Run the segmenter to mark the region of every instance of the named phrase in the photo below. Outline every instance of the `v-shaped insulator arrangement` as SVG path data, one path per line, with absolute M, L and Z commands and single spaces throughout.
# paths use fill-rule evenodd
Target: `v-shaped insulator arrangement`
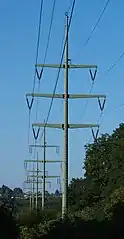
M 94 128 L 91 128 L 92 134 L 94 141 L 95 142 L 97 142 L 97 140 L 99 132 L 99 126 L 96 131 L 96 134 L 93 129 Z
M 99 97 L 98 100 L 98 101 L 101 111 L 103 111 L 105 106 L 106 100 L 106 98 L 104 98 L 103 103 L 101 101 Z
M 35 68 L 36 72 L 36 74 L 39 81 L 40 81 L 43 73 L 43 66 L 39 74 L 38 70 L 36 66 L 36 70 Z
M 29 99 L 26 95 L 26 99 L 29 111 L 31 111 L 34 99 L 33 95 L 30 102 L 29 103 Z
M 90 68 L 89 71 L 91 77 L 91 79 L 94 83 L 96 76 L 97 72 L 97 68 L 96 67 L 94 74 Z
M 35 140 L 37 140 L 39 135 L 40 130 L 40 126 L 37 130 L 37 134 L 34 128 L 32 128 L 33 132 L 33 133 Z

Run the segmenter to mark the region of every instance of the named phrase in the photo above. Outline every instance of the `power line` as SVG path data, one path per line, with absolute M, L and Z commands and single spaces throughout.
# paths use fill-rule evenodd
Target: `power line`
M 103 77 L 107 77 L 105 76 L 110 73 L 113 69 L 119 62 L 123 57 L 124 55 L 124 51 L 115 62 L 115 63 L 112 64 L 111 67 L 109 67 L 105 74 L 104 73 Z M 110 112 L 116 111 L 117 109 L 123 107 L 124 105 L 124 103 L 121 104 L 117 107 L 113 108 Z M 88 145 L 91 140 L 91 136 L 89 140 L 88 141 Z
M 103 77 L 104 77 L 109 73 L 111 73 L 109 72 L 113 70 L 113 69 L 118 63 L 122 58 L 124 55 L 124 51 L 120 56 L 115 62 L 115 64 L 114 62 L 110 68 L 108 68 L 108 69 L 104 75 Z M 124 103 L 121 104 L 117 107 L 113 108 L 110 112 L 116 111 L 117 109 L 123 107 L 124 105 Z M 92 138 L 93 137 L 90 137 L 87 144 L 89 144 Z M 101 114 L 99 120 L 96 122 L 99 123 L 101 118 L 103 114 Z M 87 101 L 86 103 L 88 103 Z
M 90 35 L 87 39 L 84 45 L 84 47 L 87 45 L 91 38 L 93 34 L 98 26 L 98 25 L 100 22 L 105 12 L 110 1 L 111 0 L 108 0 L 105 5 L 99 17 L 98 18 L 98 19 L 94 27 L 93 26 L 93 30 L 92 30 Z M 88 99 L 87 99 L 85 104 L 83 113 L 81 117 L 83 117 L 86 111 L 88 104 Z M 94 82 L 93 82 L 90 89 L 89 93 L 91 93 L 93 89 L 94 85 Z
M 56 0 L 53 0 L 53 4 L 51 17 L 49 29 L 48 34 L 47 42 L 45 51 L 43 64 L 45 64 L 46 59 L 48 51 L 49 44 L 51 35 L 53 20 L 55 10 Z M 37 46 L 36 59 L 36 63 L 37 65 L 38 58 L 39 46 L 40 40 L 40 36 L 41 22 L 41 18 L 43 6 L 43 1 L 41 1 L 40 15 L 39 24 L 38 37 Z M 36 74 L 39 80 L 38 85 L 38 93 L 40 89 L 41 76 L 42 77 L 44 66 L 43 66 L 41 70 L 40 75 L 39 75 L 37 70 L 35 66 L 35 70 L 34 81 L 33 92 L 31 93 L 34 93 L 35 82 L 36 80 Z M 36 108 L 36 119 L 37 121 L 38 107 L 38 99 L 37 97 Z M 29 118 L 29 125 L 30 123 L 30 116 Z M 30 125 L 29 127 L 29 132 L 30 130 Z M 29 138 L 28 140 L 28 145 L 29 143 Z M 35 143 L 36 145 L 36 142 Z
M 48 49 L 50 40 L 52 27 L 54 14 L 56 2 L 56 0 L 53 0 L 53 4 L 51 18 L 49 28 L 47 42 L 44 56 L 43 65 L 41 71 L 39 76 L 39 74 L 36 68 L 36 72 L 39 80 L 38 89 L 38 93 L 40 89 L 40 81 L 43 74 L 43 71 L 46 60 Z M 37 121 L 37 117 L 38 111 L 37 113 L 38 109 L 38 99 L 37 97 L 36 110 L 36 120 L 34 121 Z
M 107 7 L 110 2 L 110 0 L 108 0 L 105 5 L 96 23 L 90 35 L 87 39 L 84 45 L 85 47 L 87 45 L 92 36 L 98 25 L 100 21 L 103 16 L 104 13 L 107 8 Z M 103 78 L 107 76 L 105 75 L 107 75 L 115 68 L 113 67 L 117 67 L 116 66 L 124 56 L 124 52 L 122 52 L 122 53 L 116 61 L 111 65 L 103 76 Z M 88 102 L 85 103 L 88 104 Z
M 122 107 L 124 107 L 124 103 L 123 103 L 118 106 L 112 109 L 112 112 L 117 110 Z
M 70 1 L 67 12 L 68 12 L 68 15 L 71 9 L 72 3 L 73 0 L 70 0 Z
M 88 98 L 85 102 L 83 113 L 82 112 L 81 119 L 83 117 L 87 109 L 88 103 Z M 94 86 L 94 82 L 93 81 L 90 89 L 89 93 L 90 95 L 92 91 Z
M 100 115 L 98 121 L 97 119 L 97 124 L 99 124 L 99 130 L 101 125 L 100 122 L 100 121 L 103 115 L 103 110 Z M 89 144 L 92 138 L 92 137 L 91 135 L 87 143 L 88 144 Z
M 124 103 L 123 103 L 121 104 L 120 104 L 116 107 L 109 111 L 108 114 L 110 114 L 112 112 L 116 111 L 120 108 L 124 107 Z M 102 123 L 99 122 L 101 121 L 103 114 L 103 112 L 101 112 L 99 119 L 97 121 L 98 125 L 99 123 L 101 127 L 101 125 Z M 87 143 L 88 144 L 89 144 L 92 138 L 92 137 L 91 135 Z M 99 128 L 100 128 L 100 127 L 99 127 Z
M 53 4 L 51 18 L 49 28 L 47 42 L 45 52 L 43 63 L 43 65 L 39 76 L 37 69 L 36 72 L 39 79 L 40 80 L 42 76 L 44 67 L 46 60 L 48 49 L 50 40 L 52 27 L 54 15 L 55 10 L 56 0 L 53 0 Z
M 50 23 L 48 37 L 46 47 L 44 59 L 44 65 L 45 63 L 47 54 L 50 40 L 52 27 L 54 14 L 55 10 L 56 0 L 54 0 L 53 3 L 52 13 Z
M 38 31 L 37 41 L 36 48 L 36 55 L 35 64 L 37 64 L 39 50 L 40 42 L 41 27 L 41 23 L 43 8 L 43 0 L 41 0 L 40 5 L 40 14 L 39 18 Z M 33 97 L 32 99 L 30 105 L 28 100 L 27 98 L 27 102 L 29 110 L 29 118 L 28 133 L 28 144 L 29 146 L 30 136 L 30 123 L 31 113 L 31 109 L 33 102 Z M 36 73 L 36 69 L 34 73 L 34 77 L 33 84 L 32 92 L 33 94 L 35 89 Z
M 37 64 L 39 52 L 40 41 L 41 29 L 41 22 L 42 18 L 43 6 L 43 0 L 41 0 L 40 7 L 40 13 L 39 22 L 38 33 L 37 42 L 36 53 L 36 57 L 35 64 Z M 36 71 L 35 69 L 34 77 L 33 88 L 32 92 L 34 93 L 35 85 L 36 75 Z
M 60 67 L 58 68 L 57 77 L 54 88 L 53 93 L 53 97 L 52 97 L 50 105 L 47 116 L 45 123 L 45 128 L 48 122 L 52 107 L 53 103 L 54 97 L 58 83 L 60 72 L 63 60 L 65 49 L 66 44 L 67 40 L 67 39 L 66 37 L 63 49 L 61 58 L 60 63 Z M 69 21 L 68 30 L 69 31 L 72 19 L 73 14 L 76 1 L 77 0 L 73 0 L 71 12 Z M 42 138 L 44 132 L 42 132 L 41 137 Z
M 60 57 L 61 57 L 63 49 L 64 40 L 65 36 L 63 35 L 61 47 L 60 53 Z M 43 131 L 41 135 L 39 138 L 38 142 L 41 142 L 41 140 L 43 136 Z
M 114 67 L 118 64 L 123 57 L 124 55 L 124 51 L 115 62 L 115 63 L 112 64 L 111 67 L 109 67 L 105 74 L 102 76 L 104 77 L 112 71 Z
M 121 108 L 124 107 L 124 103 L 123 103 L 121 104 L 120 104 L 114 108 L 110 110 L 107 114 L 109 114 L 115 111 L 116 111 Z
M 107 1 L 98 19 L 95 25 L 94 26 L 92 31 L 91 32 L 90 36 L 89 36 L 84 44 L 84 46 L 86 46 L 90 40 L 92 36 L 99 24 L 105 12 L 110 1 L 111 0 L 107 0 Z

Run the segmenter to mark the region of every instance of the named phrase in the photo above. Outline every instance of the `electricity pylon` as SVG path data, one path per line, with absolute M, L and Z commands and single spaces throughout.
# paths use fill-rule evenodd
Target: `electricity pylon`
M 33 174 L 33 180 L 31 176 L 30 178 L 30 175 L 27 175 L 27 180 L 25 180 L 23 185 L 23 189 L 26 189 L 27 191 L 27 187 L 24 185 L 29 185 L 28 189 L 31 191 L 29 191 L 29 195 L 30 201 L 29 199 L 30 203 L 30 210 L 34 209 L 35 208 L 36 208 L 37 211 L 38 207 L 38 199 L 39 191 L 37 191 L 37 185 L 36 188 L 36 192 L 37 193 L 33 192 L 32 191 L 32 184 L 34 184 L 34 191 L 35 191 L 35 184 L 42 185 L 40 186 L 38 186 L 38 190 L 42 190 L 42 186 L 43 181 L 41 180 L 37 180 L 37 176 L 36 175 L 34 176 Z M 51 182 L 47 182 L 49 181 L 45 182 L 46 183 L 50 185 L 51 185 Z M 35 207 L 34 206 L 34 200 L 31 199 L 35 199 Z M 35 172 L 37 172 L 36 170 Z
M 39 160 L 38 158 L 38 154 L 37 157 L 37 159 L 35 160 L 25 160 L 25 164 L 27 165 L 27 163 L 37 163 L 37 181 L 39 176 L 38 169 L 38 165 L 39 163 L 43 163 L 43 172 L 42 181 L 43 179 L 42 188 L 42 209 L 44 209 L 45 201 L 45 184 L 46 174 L 45 176 L 46 168 L 46 163 L 60 163 L 58 162 L 62 163 L 61 162 L 60 160 L 46 160 L 46 148 L 56 148 L 56 152 L 58 155 L 59 151 L 59 146 L 57 145 L 48 145 L 46 141 L 46 131 L 44 126 L 44 140 L 43 145 L 29 145 L 29 152 L 32 153 L 32 148 L 34 147 L 38 147 L 36 148 L 40 147 L 44 149 L 44 153 L 43 160 Z M 35 140 L 37 140 L 37 134 L 36 136 L 34 129 L 33 132 Z M 37 185 L 37 192 L 38 190 L 38 183 Z M 34 174 L 34 168 L 33 170 L 33 176 Z
M 93 82 L 94 82 L 96 76 L 97 70 L 97 65 L 88 65 L 72 64 L 70 59 L 68 57 L 68 32 L 69 28 L 68 23 L 68 16 L 66 13 L 66 26 L 65 43 L 64 47 L 65 55 L 65 59 L 64 64 L 37 64 L 36 67 L 36 72 L 39 79 L 40 79 L 41 75 L 42 74 L 39 75 L 37 68 L 43 67 L 52 68 L 59 68 L 57 69 L 63 68 L 64 70 L 64 94 L 50 94 L 30 93 L 26 94 L 26 98 L 28 106 L 29 107 L 31 108 L 32 106 L 33 101 L 34 97 L 38 97 L 57 98 L 64 99 L 64 123 L 62 124 L 57 124 L 39 123 L 33 123 L 32 126 L 34 131 L 34 127 L 38 127 L 37 135 L 38 137 L 40 127 L 47 127 L 54 128 L 63 129 L 64 133 L 64 149 L 63 170 L 63 180 L 62 207 L 62 218 L 66 217 L 68 213 L 68 129 L 85 128 L 91 128 L 93 135 L 94 139 L 96 140 L 98 133 L 99 128 L 99 124 L 69 124 L 68 121 L 68 99 L 78 99 L 97 98 L 101 111 L 103 111 L 106 99 L 106 96 L 102 94 L 69 94 L 68 89 L 68 69 L 75 69 L 73 68 L 79 69 L 83 68 L 89 69 L 90 75 Z M 98 128 L 97 129 L 96 136 L 93 130 L 94 127 Z M 29 97 L 32 97 L 31 103 L 29 103 Z M 91 69 L 95 69 L 94 75 Z M 103 103 L 101 102 L 101 98 L 103 99 Z
M 25 180 L 23 186 L 23 190 L 27 189 L 26 190 L 28 189 L 29 191 L 29 199 L 30 211 L 34 209 L 34 201 L 35 195 L 34 197 L 35 191 L 35 184 L 37 182 L 33 179 L 28 178 L 28 179 Z M 42 181 L 38 181 L 39 184 L 42 185 Z M 39 191 L 41 189 L 39 186 Z M 28 186 L 29 187 L 26 186 L 27 184 Z
M 42 181 L 42 188 L 45 188 L 43 187 L 44 185 L 44 181 L 43 180 L 44 176 L 40 175 L 37 176 L 36 177 L 35 175 L 36 179 L 38 185 L 38 179 L 40 178 L 42 179 L 41 183 Z M 45 179 L 47 178 L 51 179 L 50 178 L 52 179 L 57 178 L 57 179 L 61 176 L 51 175 L 45 175 Z M 38 192 L 36 192 L 36 209 L 38 209 Z M 28 175 L 27 178 L 27 180 L 31 180 L 29 179 L 32 178 L 35 180 L 34 175 L 33 173 L 32 175 Z M 45 203 L 45 191 L 43 195 L 42 193 L 42 199 L 44 196 L 44 201 Z M 44 210 L 44 204 L 42 206 L 42 210 Z M 45 180 L 45 184 L 48 183 L 50 184 L 50 182 L 46 182 L 46 180 Z M 43 193 L 43 190 L 42 191 Z
M 35 207 L 37 211 L 38 207 L 38 198 L 39 190 L 41 189 L 42 191 L 43 185 L 43 180 L 39 180 L 39 178 L 43 178 L 43 176 L 41 175 L 36 175 L 32 174 L 34 175 L 27 175 L 27 181 L 28 181 L 32 180 L 30 179 L 33 178 L 34 184 L 34 186 L 36 182 L 36 190 L 35 195 L 35 197 L 33 193 L 33 197 L 35 198 Z M 52 182 L 47 181 L 45 181 L 45 184 L 49 184 L 50 187 L 51 183 Z M 32 207 L 34 208 L 33 204 Z M 39 186 L 40 184 L 41 186 L 42 187 Z M 37 174 L 37 171 L 36 172 Z
M 27 170 L 28 175 L 27 176 L 28 180 L 30 177 L 30 173 L 33 173 L 33 181 L 34 189 L 32 194 L 32 198 L 34 198 L 35 183 L 36 185 L 36 194 L 35 201 L 36 207 L 35 207 L 37 211 L 38 207 L 38 193 L 40 189 L 39 185 L 42 185 L 41 190 L 43 187 L 43 181 L 39 181 L 38 179 L 39 173 L 41 176 L 43 172 L 44 173 L 41 169 L 40 171 L 38 167 L 38 162 L 37 163 L 37 169 L 35 170 Z M 48 171 L 45 171 L 45 174 L 48 175 Z M 51 183 L 50 182 L 46 182 L 44 183 L 49 183 L 50 186 Z M 34 199 L 32 203 L 33 205 L 34 203 Z M 36 160 L 38 161 L 38 159 Z

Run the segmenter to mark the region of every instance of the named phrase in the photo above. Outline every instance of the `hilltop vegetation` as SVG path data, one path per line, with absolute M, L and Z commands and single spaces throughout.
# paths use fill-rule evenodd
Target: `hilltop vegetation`
M 14 188 L 14 190 L 13 190 L 8 187 L 4 185 L 0 188 L 0 197 L 8 198 L 13 197 L 21 197 L 19 198 L 24 197 L 24 194 L 21 188 Z

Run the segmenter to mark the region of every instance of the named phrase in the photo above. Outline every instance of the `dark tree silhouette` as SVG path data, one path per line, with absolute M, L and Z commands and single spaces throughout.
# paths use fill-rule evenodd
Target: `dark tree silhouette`
M 3 239 L 1 238 L 7 239 L 11 238 L 12 239 L 18 239 L 20 238 L 19 234 L 19 230 L 14 219 L 13 218 L 10 212 L 10 210 L 9 210 L 3 206 L 1 206 L 0 209 L 0 238 Z

